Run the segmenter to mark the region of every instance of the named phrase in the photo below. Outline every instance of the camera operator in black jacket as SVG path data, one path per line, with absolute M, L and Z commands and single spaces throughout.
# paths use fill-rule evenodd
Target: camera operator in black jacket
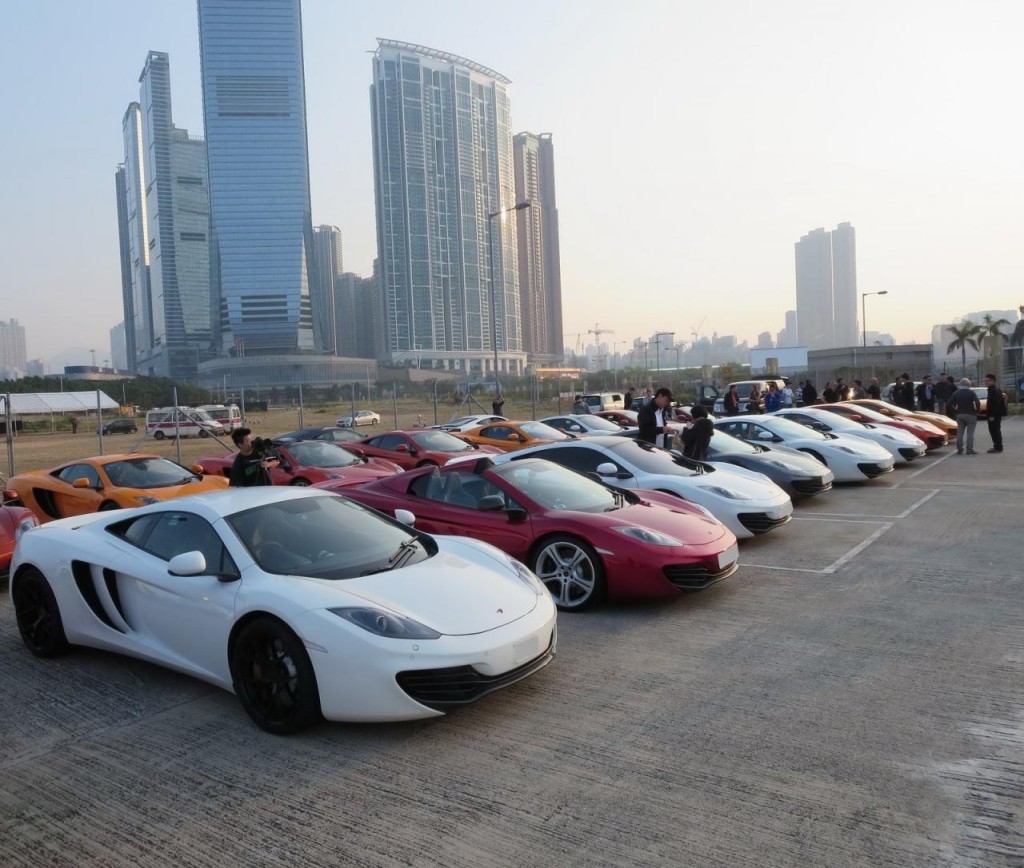
M 243 427 L 233 431 L 230 438 L 239 450 L 231 469 L 228 482 L 231 487 L 246 487 L 273 484 L 269 471 L 280 463 L 274 452 L 270 441 L 263 438 L 253 438 L 251 429 Z

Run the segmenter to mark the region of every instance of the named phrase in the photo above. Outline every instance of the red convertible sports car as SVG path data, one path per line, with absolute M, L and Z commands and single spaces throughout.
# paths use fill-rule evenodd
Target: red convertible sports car
M 317 483 L 330 481 L 341 487 L 356 486 L 401 472 L 401 468 L 393 462 L 378 458 L 358 456 L 333 443 L 319 440 L 303 440 L 288 442 L 274 440 L 273 443 L 281 464 L 270 471 L 274 485 L 306 486 Z M 198 463 L 206 474 L 229 477 L 235 453 L 228 453 L 222 456 L 199 459 Z
M 453 458 L 476 454 L 501 454 L 502 450 L 491 446 L 471 444 L 448 432 L 434 429 L 418 429 L 410 431 L 393 431 L 385 434 L 370 436 L 357 443 L 343 444 L 351 451 L 389 460 L 397 464 L 404 469 L 412 469 L 418 467 L 443 465 Z
M 417 528 L 431 533 L 465 536 L 490 543 L 528 565 L 548 587 L 560 609 L 581 610 L 602 600 L 632 597 L 665 597 L 706 587 L 732 574 L 737 567 L 738 550 L 735 535 L 700 507 L 658 492 L 631 492 L 612 489 L 554 463 L 540 459 L 527 459 L 498 465 L 486 458 L 448 463 L 447 467 L 416 470 L 343 493 L 357 501 L 392 515 L 403 508 L 415 514 Z

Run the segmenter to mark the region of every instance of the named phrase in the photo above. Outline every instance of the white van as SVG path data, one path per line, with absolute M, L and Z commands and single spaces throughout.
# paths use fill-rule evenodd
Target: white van
M 603 393 L 583 395 L 583 400 L 590 408 L 591 412 L 595 413 L 604 410 L 617 410 L 625 409 L 623 396 L 619 393 L 610 392 L 608 393 Z
M 174 407 L 155 408 L 146 412 L 146 435 L 158 440 L 190 437 L 195 436 L 201 437 L 222 436 L 225 432 L 224 426 L 212 419 L 205 411 L 184 406 Z
M 241 412 L 239 406 L 235 404 L 226 405 L 222 404 L 209 404 L 200 406 L 198 409 L 203 411 L 213 420 L 220 423 L 225 431 L 229 433 L 243 426 Z

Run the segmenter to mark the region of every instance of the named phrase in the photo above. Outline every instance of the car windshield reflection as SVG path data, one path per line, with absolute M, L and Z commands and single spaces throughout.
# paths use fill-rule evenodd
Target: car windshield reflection
M 446 432 L 438 431 L 424 431 L 411 435 L 417 446 L 424 450 L 455 453 L 470 450 L 474 448 L 464 441 Z
M 108 463 L 103 469 L 111 483 L 117 487 L 138 488 L 155 488 L 175 486 L 198 480 L 198 476 L 181 466 L 167 459 L 139 457 Z
M 298 465 L 310 467 L 329 468 L 345 467 L 358 463 L 360 459 L 352 453 L 329 442 L 316 440 L 294 442 L 288 445 L 289 452 Z
M 624 439 L 622 443 L 609 447 L 622 462 L 628 463 L 645 473 L 693 476 L 701 474 L 699 465 L 679 454 L 658 448 L 644 441 Z
M 546 508 L 590 512 L 604 512 L 614 510 L 622 503 L 621 496 L 601 485 L 573 471 L 551 462 L 540 460 L 526 460 L 494 467 L 494 473 L 521 491 L 532 500 Z

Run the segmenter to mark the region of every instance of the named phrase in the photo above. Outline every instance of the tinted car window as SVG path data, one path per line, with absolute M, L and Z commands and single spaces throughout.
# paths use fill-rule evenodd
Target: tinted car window
M 312 440 L 310 441 L 298 441 L 288 445 L 288 451 L 297 464 L 302 466 L 324 468 L 349 466 L 356 463 L 360 460 L 353 454 L 338 446 L 322 441 Z
M 529 456 L 523 456 L 524 459 L 531 457 L 540 457 L 581 473 L 593 472 L 602 463 L 615 463 L 620 471 L 624 468 L 604 453 L 596 450 L 580 446 L 563 446 L 556 449 L 547 449 L 533 453 Z
M 67 483 L 72 484 L 78 479 L 86 479 L 89 483 L 91 487 L 98 487 L 100 483 L 99 477 L 97 471 L 91 465 L 83 464 L 78 464 L 69 466 L 64 468 L 57 474 L 58 478 Z
M 394 434 L 388 434 L 372 438 L 366 441 L 367 445 L 386 450 L 393 451 L 401 444 L 406 443 L 406 439 L 402 435 Z
M 423 431 L 410 435 L 420 449 L 445 452 L 453 452 L 472 451 L 473 447 L 457 437 L 442 431 Z
M 214 528 L 203 518 L 190 513 L 176 511 L 145 515 L 132 521 L 120 523 L 110 528 L 112 532 L 149 553 L 166 561 L 185 552 L 199 551 L 204 555 L 209 574 L 227 574 L 238 573 L 235 565 Z

